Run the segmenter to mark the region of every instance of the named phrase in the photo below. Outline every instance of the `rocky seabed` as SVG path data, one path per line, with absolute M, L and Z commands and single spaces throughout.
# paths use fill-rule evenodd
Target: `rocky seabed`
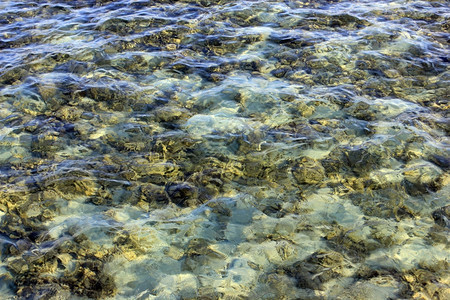
M 449 257 L 450 205 L 449 89 L 450 83 L 450 8 L 447 1 L 344 1 L 158 0 L 68 0 L 1 1 L 0 7 L 0 299 L 448 299 L 450 294 Z

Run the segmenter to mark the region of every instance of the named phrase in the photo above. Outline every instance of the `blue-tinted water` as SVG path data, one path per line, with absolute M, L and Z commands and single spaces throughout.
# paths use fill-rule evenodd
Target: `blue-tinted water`
M 224 1 L 217 0 L 151 1 L 75 0 L 71 1 L 1 1 L 0 6 L 0 292 L 2 299 L 297 299 L 447 299 L 449 292 L 449 132 L 449 40 L 450 8 L 447 1 Z

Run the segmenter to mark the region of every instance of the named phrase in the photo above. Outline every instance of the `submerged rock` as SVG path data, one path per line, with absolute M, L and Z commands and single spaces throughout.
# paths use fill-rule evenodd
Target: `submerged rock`
M 173 122 L 179 120 L 185 120 L 189 118 L 190 117 L 190 113 L 186 109 L 175 107 L 158 107 L 154 112 L 156 119 L 157 122 Z
M 416 298 L 422 298 L 445 299 L 450 291 L 450 285 L 446 279 L 446 274 L 450 264 L 446 261 L 441 261 L 431 265 L 423 265 L 417 268 L 407 271 L 402 274 L 402 279 L 407 283 L 408 287 L 404 294 Z
M 45 180 L 43 184 L 43 189 L 49 189 L 54 190 L 58 192 L 62 195 L 80 195 L 91 196 L 95 194 L 98 187 L 95 178 L 87 172 L 80 170 L 70 170 L 67 172 L 61 171 L 55 174 L 54 174 Z
M 400 298 L 401 293 L 404 289 L 404 285 L 401 282 L 397 281 L 395 277 L 388 275 L 373 277 L 368 280 L 359 280 L 351 285 L 348 289 L 345 289 L 343 293 L 338 296 L 344 299 L 350 299 L 361 300 L 368 299 L 379 300 L 393 298 Z
M 338 252 L 322 250 L 319 250 L 304 260 L 293 264 L 293 265 L 285 269 L 288 275 L 295 278 L 297 282 L 297 286 L 304 289 L 323 290 L 325 289 L 325 284 L 330 281 L 339 277 L 345 276 L 345 270 L 348 266 L 344 256 Z
M 22 287 L 17 290 L 17 296 L 24 299 L 54 299 L 63 300 L 71 298 L 71 294 L 70 289 L 65 286 L 60 285 L 55 283 L 43 283 L 30 286 Z
M 373 251 L 374 251 L 380 247 L 379 243 L 375 240 L 374 240 L 369 227 L 350 229 L 338 225 L 334 225 L 332 229 L 327 232 L 326 237 L 328 244 L 333 247 L 336 251 L 340 251 L 346 253 L 351 256 L 357 259 L 361 259 L 366 257 Z
M 408 199 L 408 195 L 403 187 L 394 184 L 393 186 L 388 186 L 385 188 L 371 191 L 371 197 L 368 197 L 365 191 L 350 194 L 350 198 L 353 204 L 359 206 L 366 215 L 387 218 L 394 218 L 399 219 L 415 217 L 416 213 L 412 209 L 405 204 L 405 200 Z
M 3 72 L 0 76 L 0 83 L 3 84 L 7 85 L 12 84 L 18 84 L 22 80 L 28 75 L 28 70 L 22 67 L 11 67 L 13 68 L 9 68 L 6 72 Z
M 177 205 L 182 207 L 195 206 L 201 203 L 198 197 L 198 189 L 190 184 L 186 182 L 180 183 L 171 183 L 167 185 L 165 190 L 170 200 Z
M 97 260 L 87 260 L 79 262 L 74 272 L 66 272 L 60 282 L 70 287 L 73 293 L 82 296 L 86 296 L 90 298 L 99 299 L 114 296 L 116 289 L 113 277 L 110 275 L 105 273 L 103 269 L 105 265 Z
M 415 195 L 423 193 L 426 193 L 430 190 L 435 190 L 439 188 L 439 179 L 442 174 L 442 170 L 438 167 L 431 163 L 424 161 L 412 161 L 406 165 L 404 173 L 405 179 L 404 184 L 407 190 L 410 194 Z
M 304 157 L 298 161 L 292 169 L 292 173 L 297 182 L 301 184 L 317 184 L 323 181 L 325 177 L 325 170 L 320 162 L 310 158 Z
M 450 228 L 450 205 L 449 205 L 439 208 L 432 212 L 432 216 L 436 224 L 441 225 L 439 226 Z
M 343 149 L 343 157 L 340 159 L 345 159 L 345 161 L 352 171 L 360 175 L 364 175 L 380 167 L 388 156 L 389 154 L 383 147 L 369 142 L 368 144 Z

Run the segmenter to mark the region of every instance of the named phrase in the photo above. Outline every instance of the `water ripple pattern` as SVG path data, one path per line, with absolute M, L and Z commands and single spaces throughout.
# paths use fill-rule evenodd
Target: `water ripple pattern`
M 1 299 L 448 299 L 450 292 L 449 252 L 450 204 L 449 90 L 450 84 L 450 7 L 446 0 L 351 1 L 159 0 L 5 0 L 0 3 L 0 290 Z

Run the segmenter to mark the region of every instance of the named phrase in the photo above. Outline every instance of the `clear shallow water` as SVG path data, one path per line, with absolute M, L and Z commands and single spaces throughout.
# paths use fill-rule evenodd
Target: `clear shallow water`
M 0 5 L 0 247 L 0 292 L 3 298 L 65 299 L 74 298 L 163 299 L 326 299 L 445 298 L 449 291 L 449 127 L 448 122 L 449 68 L 449 6 L 443 1 L 3 1 Z

